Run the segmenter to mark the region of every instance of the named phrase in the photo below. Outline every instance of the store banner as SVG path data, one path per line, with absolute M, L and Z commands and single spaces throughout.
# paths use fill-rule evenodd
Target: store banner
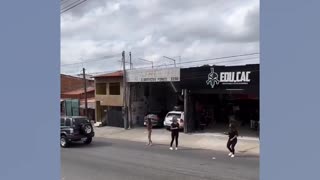
M 164 69 L 153 69 L 143 70 L 139 69 L 135 70 L 127 70 L 127 82 L 175 82 L 180 81 L 180 68 L 168 68 Z
M 197 67 L 181 69 L 181 87 L 187 89 L 242 89 L 246 90 L 251 89 L 259 89 L 259 64 L 254 65 L 234 66 L 209 66 Z

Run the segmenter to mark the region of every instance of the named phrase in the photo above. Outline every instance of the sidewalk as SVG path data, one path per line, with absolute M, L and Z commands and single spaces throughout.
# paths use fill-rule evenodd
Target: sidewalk
M 228 152 L 227 147 L 226 149 L 227 136 L 220 133 L 198 133 L 186 134 L 182 132 L 179 135 L 179 146 L 184 147 L 198 149 L 205 149 Z M 147 142 L 147 132 L 145 128 L 136 128 L 128 130 L 124 130 L 123 128 L 109 127 L 95 127 L 96 137 L 101 137 L 115 139 L 126 140 L 140 142 Z M 259 156 L 260 152 L 260 142 L 258 138 L 248 137 L 241 137 L 241 135 L 238 139 L 238 143 L 236 147 L 236 153 L 244 155 L 250 155 Z M 153 129 L 152 136 L 152 140 L 154 144 L 160 144 L 169 145 L 171 138 L 170 131 L 163 129 Z

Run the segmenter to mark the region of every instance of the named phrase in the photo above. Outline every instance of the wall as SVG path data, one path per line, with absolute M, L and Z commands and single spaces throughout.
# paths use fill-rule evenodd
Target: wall
M 61 98 L 68 99 L 68 98 L 73 99 L 85 99 L 85 93 L 80 93 L 82 94 L 61 94 Z M 93 98 L 95 97 L 95 93 L 94 91 L 91 91 L 87 92 L 87 97 L 88 99 Z
M 74 90 L 79 89 L 84 87 L 84 82 L 82 78 L 72 77 L 74 76 L 65 75 L 61 74 L 61 93 L 62 93 Z M 92 80 L 87 80 L 87 87 L 93 87 L 94 85 L 94 81 Z
M 95 79 L 95 83 L 107 83 L 107 87 L 106 85 L 107 91 L 107 95 L 100 95 L 96 94 L 95 97 L 96 101 L 100 101 L 101 106 L 123 106 L 123 86 L 122 77 L 118 77 L 120 78 L 97 78 Z M 120 95 L 109 95 L 109 87 L 108 83 L 112 83 L 115 82 L 120 82 Z

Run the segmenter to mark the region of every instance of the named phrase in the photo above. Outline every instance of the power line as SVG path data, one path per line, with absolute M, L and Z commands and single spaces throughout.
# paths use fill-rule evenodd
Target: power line
M 61 5 L 66 4 L 68 4 L 66 6 L 62 7 L 61 11 L 62 11 L 80 2 L 82 0 L 76 0 L 72 2 L 72 0 L 67 0 L 63 2 L 62 1 Z M 72 3 L 67 3 L 70 2 Z
M 223 62 L 231 62 L 244 61 L 248 60 L 257 59 L 257 57 L 253 58 L 241 59 L 236 60 L 232 60 L 222 61 L 215 64 L 216 65 Z M 102 74 L 115 72 L 116 70 L 112 71 L 106 71 L 102 72 L 90 73 L 86 73 L 90 75 L 97 74 Z M 191 79 L 204 77 L 202 76 L 193 76 Z M 253 70 L 250 72 L 258 72 L 261 70 Z M 136 68 L 138 69 L 133 69 L 135 70 L 144 69 L 146 68 Z M 187 79 L 189 78 L 184 78 Z M 220 66 L 222 66 L 221 64 Z M 207 76 L 206 74 L 205 76 Z
M 84 0 L 80 2 L 68 8 L 67 8 L 60 13 L 62 14 L 74 8 L 87 1 L 88 0 Z
M 82 62 L 74 63 L 66 64 L 62 64 L 61 67 L 64 66 L 68 66 L 80 64 L 86 64 L 92 62 L 103 61 L 107 60 L 120 56 L 120 54 L 115 54 L 117 55 L 111 55 L 95 58 L 91 59 L 87 59 Z
M 188 61 L 182 62 L 177 64 L 184 64 L 198 62 L 209 61 L 213 61 L 223 59 L 227 59 L 246 56 L 257 55 L 261 53 L 252 53 L 250 54 L 246 54 L 238 55 L 228 56 L 215 58 L 205 59 L 198 60 Z
M 61 5 L 66 4 L 66 3 L 72 1 L 70 0 L 60 0 L 62 1 L 61 4 Z
M 212 61 L 220 60 L 223 59 L 227 59 L 246 56 L 257 55 L 261 53 L 250 53 L 252 54 L 247 54 L 237 55 L 229 56 L 214 58 L 208 59 L 204 59 L 189 61 L 178 63 L 177 64 L 187 64 L 199 62 Z M 164 64 L 155 66 L 153 67 L 160 67 L 174 65 L 176 64 L 170 64 L 163 65 Z M 256 58 L 258 58 L 257 56 Z
M 217 58 L 205 59 L 190 61 L 178 63 L 176 64 L 187 64 L 199 62 L 210 61 L 214 61 L 224 59 L 228 59 L 238 57 L 240 57 L 252 55 L 257 55 L 261 53 L 252 53 L 250 54 L 237 55 L 231 56 L 221 57 Z M 215 64 L 219 64 L 228 62 L 232 62 L 247 61 L 255 59 L 259 59 L 259 57 L 251 57 L 251 58 L 233 59 L 229 60 L 221 61 L 216 62 Z M 118 70 L 113 70 L 115 71 L 106 71 L 91 73 L 89 74 L 96 74 L 111 73 L 116 71 Z M 136 70 L 142 69 L 145 69 L 150 68 L 149 65 L 148 67 L 144 67 L 132 68 Z M 158 67 L 174 65 L 175 64 L 164 64 L 166 65 L 161 65 L 155 66 L 153 67 Z

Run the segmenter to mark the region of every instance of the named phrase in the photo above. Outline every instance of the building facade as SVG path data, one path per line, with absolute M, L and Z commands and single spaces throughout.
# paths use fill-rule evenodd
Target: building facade
M 122 115 L 122 109 L 124 101 L 123 100 L 124 91 L 123 84 L 123 72 L 118 70 L 117 72 L 100 75 L 94 77 L 95 91 L 96 115 L 95 113 L 96 120 L 99 124 L 103 125 L 119 127 L 123 127 L 124 123 Z
M 191 132 L 203 128 L 210 129 L 220 125 L 226 126 L 231 122 L 237 123 L 242 127 L 246 127 L 251 125 L 252 121 L 259 122 L 259 64 L 251 64 L 253 65 L 235 66 L 208 66 L 188 68 L 181 69 L 181 78 L 180 85 L 183 90 L 184 96 L 184 104 L 186 132 Z

